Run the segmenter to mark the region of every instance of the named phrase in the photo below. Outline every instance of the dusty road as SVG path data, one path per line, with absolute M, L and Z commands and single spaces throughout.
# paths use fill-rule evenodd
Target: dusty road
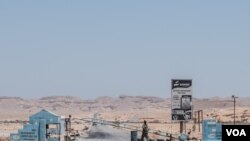
M 107 126 L 103 125 L 98 125 L 96 126 L 92 126 L 92 128 L 90 130 L 86 135 L 86 137 L 83 137 L 78 140 L 80 141 L 128 141 L 130 140 L 130 136 L 129 132 L 124 131 Z

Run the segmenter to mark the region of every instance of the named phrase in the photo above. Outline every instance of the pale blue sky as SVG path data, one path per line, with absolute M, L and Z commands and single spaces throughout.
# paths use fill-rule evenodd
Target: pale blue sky
M 241 97 L 250 96 L 250 0 L 209 0 L 205 1 L 197 0 L 168 1 L 128 0 L 124 1 L 110 0 L 86 0 L 64 1 L 60 0 L 46 1 L 17 0 L 15 1 L 0 1 L 0 96 L 15 96 L 27 98 L 37 98 L 50 95 L 68 95 L 79 96 L 86 99 L 102 96 L 137 95 L 143 95 L 165 97 L 170 97 L 170 79 L 175 78 L 188 78 L 193 79 L 194 96 L 200 98 L 217 96 L 226 97 L 234 94 Z

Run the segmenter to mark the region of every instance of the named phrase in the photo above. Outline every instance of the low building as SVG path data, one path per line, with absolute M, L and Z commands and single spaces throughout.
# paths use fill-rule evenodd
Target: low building
M 65 123 L 65 118 L 57 115 L 47 110 L 44 110 L 44 109 L 39 112 L 29 117 L 29 123 L 24 125 L 22 129 L 19 129 L 17 133 L 11 133 L 10 136 L 10 141 L 64 141 Z

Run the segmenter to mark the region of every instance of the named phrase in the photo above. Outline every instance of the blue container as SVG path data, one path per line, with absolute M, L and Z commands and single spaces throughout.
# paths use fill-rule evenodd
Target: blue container
M 216 122 L 217 121 L 212 119 L 210 120 L 204 120 L 202 126 L 202 140 L 205 141 L 221 141 L 222 139 L 222 126 L 221 124 Z

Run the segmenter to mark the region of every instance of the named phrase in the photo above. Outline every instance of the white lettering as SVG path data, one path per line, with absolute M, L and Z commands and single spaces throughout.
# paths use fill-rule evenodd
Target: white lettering
M 239 136 L 239 130 L 238 129 L 234 129 L 233 132 L 233 136 Z
M 228 132 L 228 129 L 226 129 L 227 135 L 230 136 L 231 136 L 232 129 L 231 128 Z
M 246 136 L 246 134 L 243 128 L 240 133 L 240 136 L 242 136 L 242 135 Z
M 232 129 L 234 130 L 230 129 L 226 129 L 227 135 L 230 136 L 231 136 L 232 133 L 234 137 L 235 136 L 246 136 L 246 134 L 244 130 L 245 129 L 241 129 L 241 131 L 240 133 L 238 129 Z

